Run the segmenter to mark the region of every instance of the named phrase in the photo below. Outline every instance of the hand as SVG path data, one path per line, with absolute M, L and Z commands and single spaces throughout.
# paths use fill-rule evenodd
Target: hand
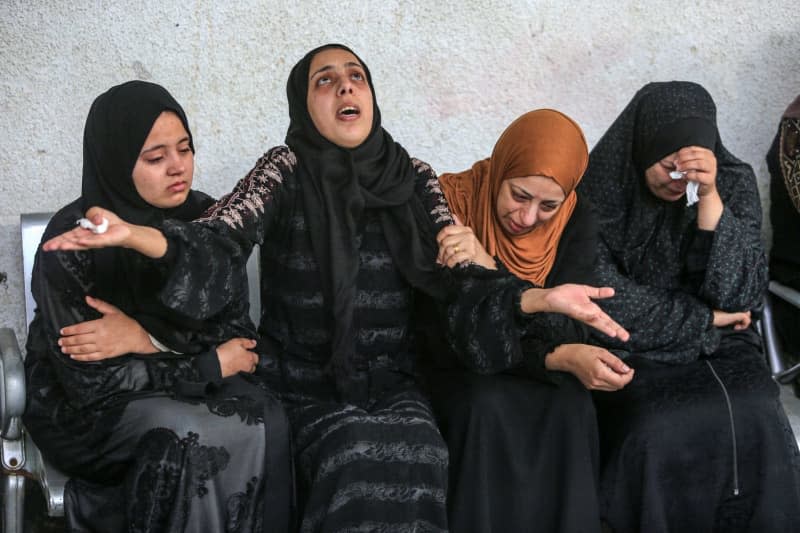
M 86 212 L 85 217 L 94 223 L 100 225 L 104 217 L 109 223 L 106 233 L 96 234 L 91 231 L 78 226 L 45 242 L 42 247 L 44 251 L 67 250 L 83 250 L 116 246 L 124 246 L 131 233 L 130 226 L 110 211 L 99 207 L 92 207 Z
M 584 344 L 565 344 L 559 346 L 545 358 L 545 367 L 551 370 L 559 370 L 569 372 L 576 376 L 586 388 L 592 390 L 613 391 L 621 389 L 633 379 L 634 370 L 626 365 L 623 361 L 603 348 Z
M 256 345 L 256 341 L 251 339 L 241 338 L 233 338 L 218 346 L 216 349 L 220 365 L 221 373 L 223 378 L 233 375 L 239 372 L 253 373 L 256 369 L 259 358 L 257 353 L 251 351 Z
M 478 264 L 488 269 L 496 270 L 497 266 L 494 260 L 487 252 L 474 233 L 471 227 L 463 225 L 457 216 L 453 215 L 456 224 L 444 227 L 437 236 L 437 241 L 439 248 L 437 263 L 452 268 L 461 263 L 473 263 Z
M 676 154 L 675 164 L 677 171 L 685 172 L 685 178 L 689 181 L 698 183 L 698 196 L 701 198 L 708 195 L 717 193 L 716 188 L 717 164 L 716 158 L 713 152 L 706 148 L 695 146 L 690 146 L 680 149 Z
M 727 312 L 719 310 L 713 310 L 713 325 L 716 327 L 727 327 L 732 325 L 734 330 L 743 330 L 748 328 L 751 322 L 751 311 L 737 312 Z
M 521 302 L 522 311 L 527 313 L 544 312 L 560 313 L 585 323 L 610 337 L 619 339 L 624 342 L 628 340 L 630 336 L 628 332 L 608 315 L 592 300 L 612 297 L 615 293 L 612 287 L 603 287 L 599 288 L 581 284 L 564 284 L 548 289 L 535 288 L 526 290 L 522 295 Z
M 114 306 L 102 300 L 87 296 L 86 303 L 103 315 L 100 319 L 82 322 L 61 329 L 58 343 L 63 353 L 78 361 L 96 361 L 111 358 L 130 353 L 150 354 L 158 351 L 151 343 L 148 333 L 142 328 L 138 322 L 127 315 Z

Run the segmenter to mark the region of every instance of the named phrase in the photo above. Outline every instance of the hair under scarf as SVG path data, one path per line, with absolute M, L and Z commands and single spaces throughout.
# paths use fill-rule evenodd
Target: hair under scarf
M 292 68 L 287 85 L 290 122 L 285 142 L 297 156 L 298 165 L 297 176 L 302 186 L 305 215 L 316 260 L 322 276 L 323 294 L 330 316 L 333 334 L 329 367 L 342 399 L 354 399 L 356 394 L 351 356 L 355 349 L 355 335 L 353 322 L 359 259 L 357 247 L 357 224 L 365 208 L 378 208 L 381 225 L 394 262 L 410 285 L 436 297 L 443 298 L 443 287 L 435 266 L 436 250 L 433 224 L 415 193 L 416 172 L 407 153 L 381 126 L 381 118 L 369 70 L 364 62 L 348 48 L 339 44 L 328 44 L 310 51 Z M 313 58 L 326 49 L 341 49 L 353 54 L 363 68 L 373 97 L 373 121 L 370 133 L 361 145 L 350 149 L 338 146 L 321 135 L 311 119 L 307 105 L 309 69 Z
M 497 141 L 490 158 L 478 162 L 469 170 L 459 173 L 441 175 L 439 179 L 451 210 L 466 225 L 471 227 L 490 255 L 499 257 L 508 269 L 519 277 L 542 287 L 554 263 L 560 238 L 576 204 L 576 194 L 574 190 L 581 178 L 588 162 L 588 147 L 580 127 L 571 119 L 562 113 L 549 109 L 540 109 L 522 115 L 509 125 Z M 515 236 L 507 235 L 497 220 L 496 201 L 503 180 L 529 176 L 543 176 L 555 179 L 564 192 L 566 198 L 555 215 L 526 234 Z
M 97 97 L 91 106 L 84 129 L 82 188 L 81 204 L 84 211 L 95 205 L 112 211 L 128 222 L 141 225 L 158 226 L 168 217 L 187 221 L 198 217 L 212 201 L 207 195 L 192 190 L 184 203 L 172 209 L 163 209 L 150 205 L 138 194 L 133 179 L 133 171 L 144 143 L 158 117 L 165 111 L 171 111 L 179 117 L 189 137 L 189 145 L 194 153 L 194 146 L 185 113 L 175 99 L 162 86 L 142 81 L 131 81 L 114 87 Z M 198 326 L 195 321 L 179 317 L 158 302 L 152 278 L 142 272 L 143 261 L 140 255 L 132 251 L 119 248 L 91 250 L 95 270 L 96 296 L 112 303 L 140 322 L 147 331 L 159 338 L 162 328 L 169 328 L 168 322 L 190 330 Z

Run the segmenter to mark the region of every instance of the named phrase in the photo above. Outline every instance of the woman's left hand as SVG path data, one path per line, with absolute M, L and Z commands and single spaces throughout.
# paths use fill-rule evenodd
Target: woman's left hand
M 149 335 L 136 320 L 130 317 L 114 306 L 102 300 L 87 296 L 86 303 L 104 316 L 98 319 L 83 322 L 62 328 L 58 342 L 62 352 L 77 361 L 97 361 L 115 357 L 129 353 L 151 354 L 158 352 L 151 342 Z
M 452 268 L 459 264 L 466 263 L 475 263 L 492 270 L 498 269 L 495 262 L 475 235 L 471 227 L 463 225 L 454 214 L 455 224 L 444 227 L 437 236 L 437 241 L 439 248 L 437 263 Z
M 42 245 L 43 251 L 70 250 L 84 250 L 117 246 L 124 246 L 131 233 L 129 225 L 115 214 L 109 210 L 97 207 L 92 207 L 86 213 L 84 217 L 99 227 L 106 220 L 108 225 L 106 231 L 102 233 L 95 233 L 89 229 L 78 226 L 68 231 L 50 239 Z

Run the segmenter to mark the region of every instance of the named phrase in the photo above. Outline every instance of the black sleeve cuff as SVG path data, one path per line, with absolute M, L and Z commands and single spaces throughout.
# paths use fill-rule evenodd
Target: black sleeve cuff
M 212 349 L 194 356 L 194 362 L 198 372 L 198 381 L 191 381 L 183 379 L 179 379 L 175 384 L 175 391 L 177 395 L 190 398 L 198 398 L 207 396 L 222 380 L 221 371 L 216 351 L 216 349 Z

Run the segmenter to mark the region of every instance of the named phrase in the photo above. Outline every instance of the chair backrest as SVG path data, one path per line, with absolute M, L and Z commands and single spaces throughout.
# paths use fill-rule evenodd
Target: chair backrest
M 20 225 L 22 244 L 26 321 L 26 331 L 32 319 L 36 305 L 32 295 L 31 284 L 31 277 L 36 253 L 46 226 L 54 213 L 41 213 L 21 214 L 20 219 Z M 260 267 L 259 263 L 260 251 L 258 247 L 254 247 L 247 264 L 247 271 L 249 290 L 249 300 L 250 304 L 249 313 L 254 323 L 258 325 L 260 318 Z
M 24 280 L 26 323 L 26 330 L 33 318 L 35 307 L 35 303 L 33 299 L 31 287 L 31 278 L 35 256 L 43 234 L 50 219 L 54 213 L 42 213 L 22 214 L 20 217 L 20 225 L 22 244 L 22 252 Z

